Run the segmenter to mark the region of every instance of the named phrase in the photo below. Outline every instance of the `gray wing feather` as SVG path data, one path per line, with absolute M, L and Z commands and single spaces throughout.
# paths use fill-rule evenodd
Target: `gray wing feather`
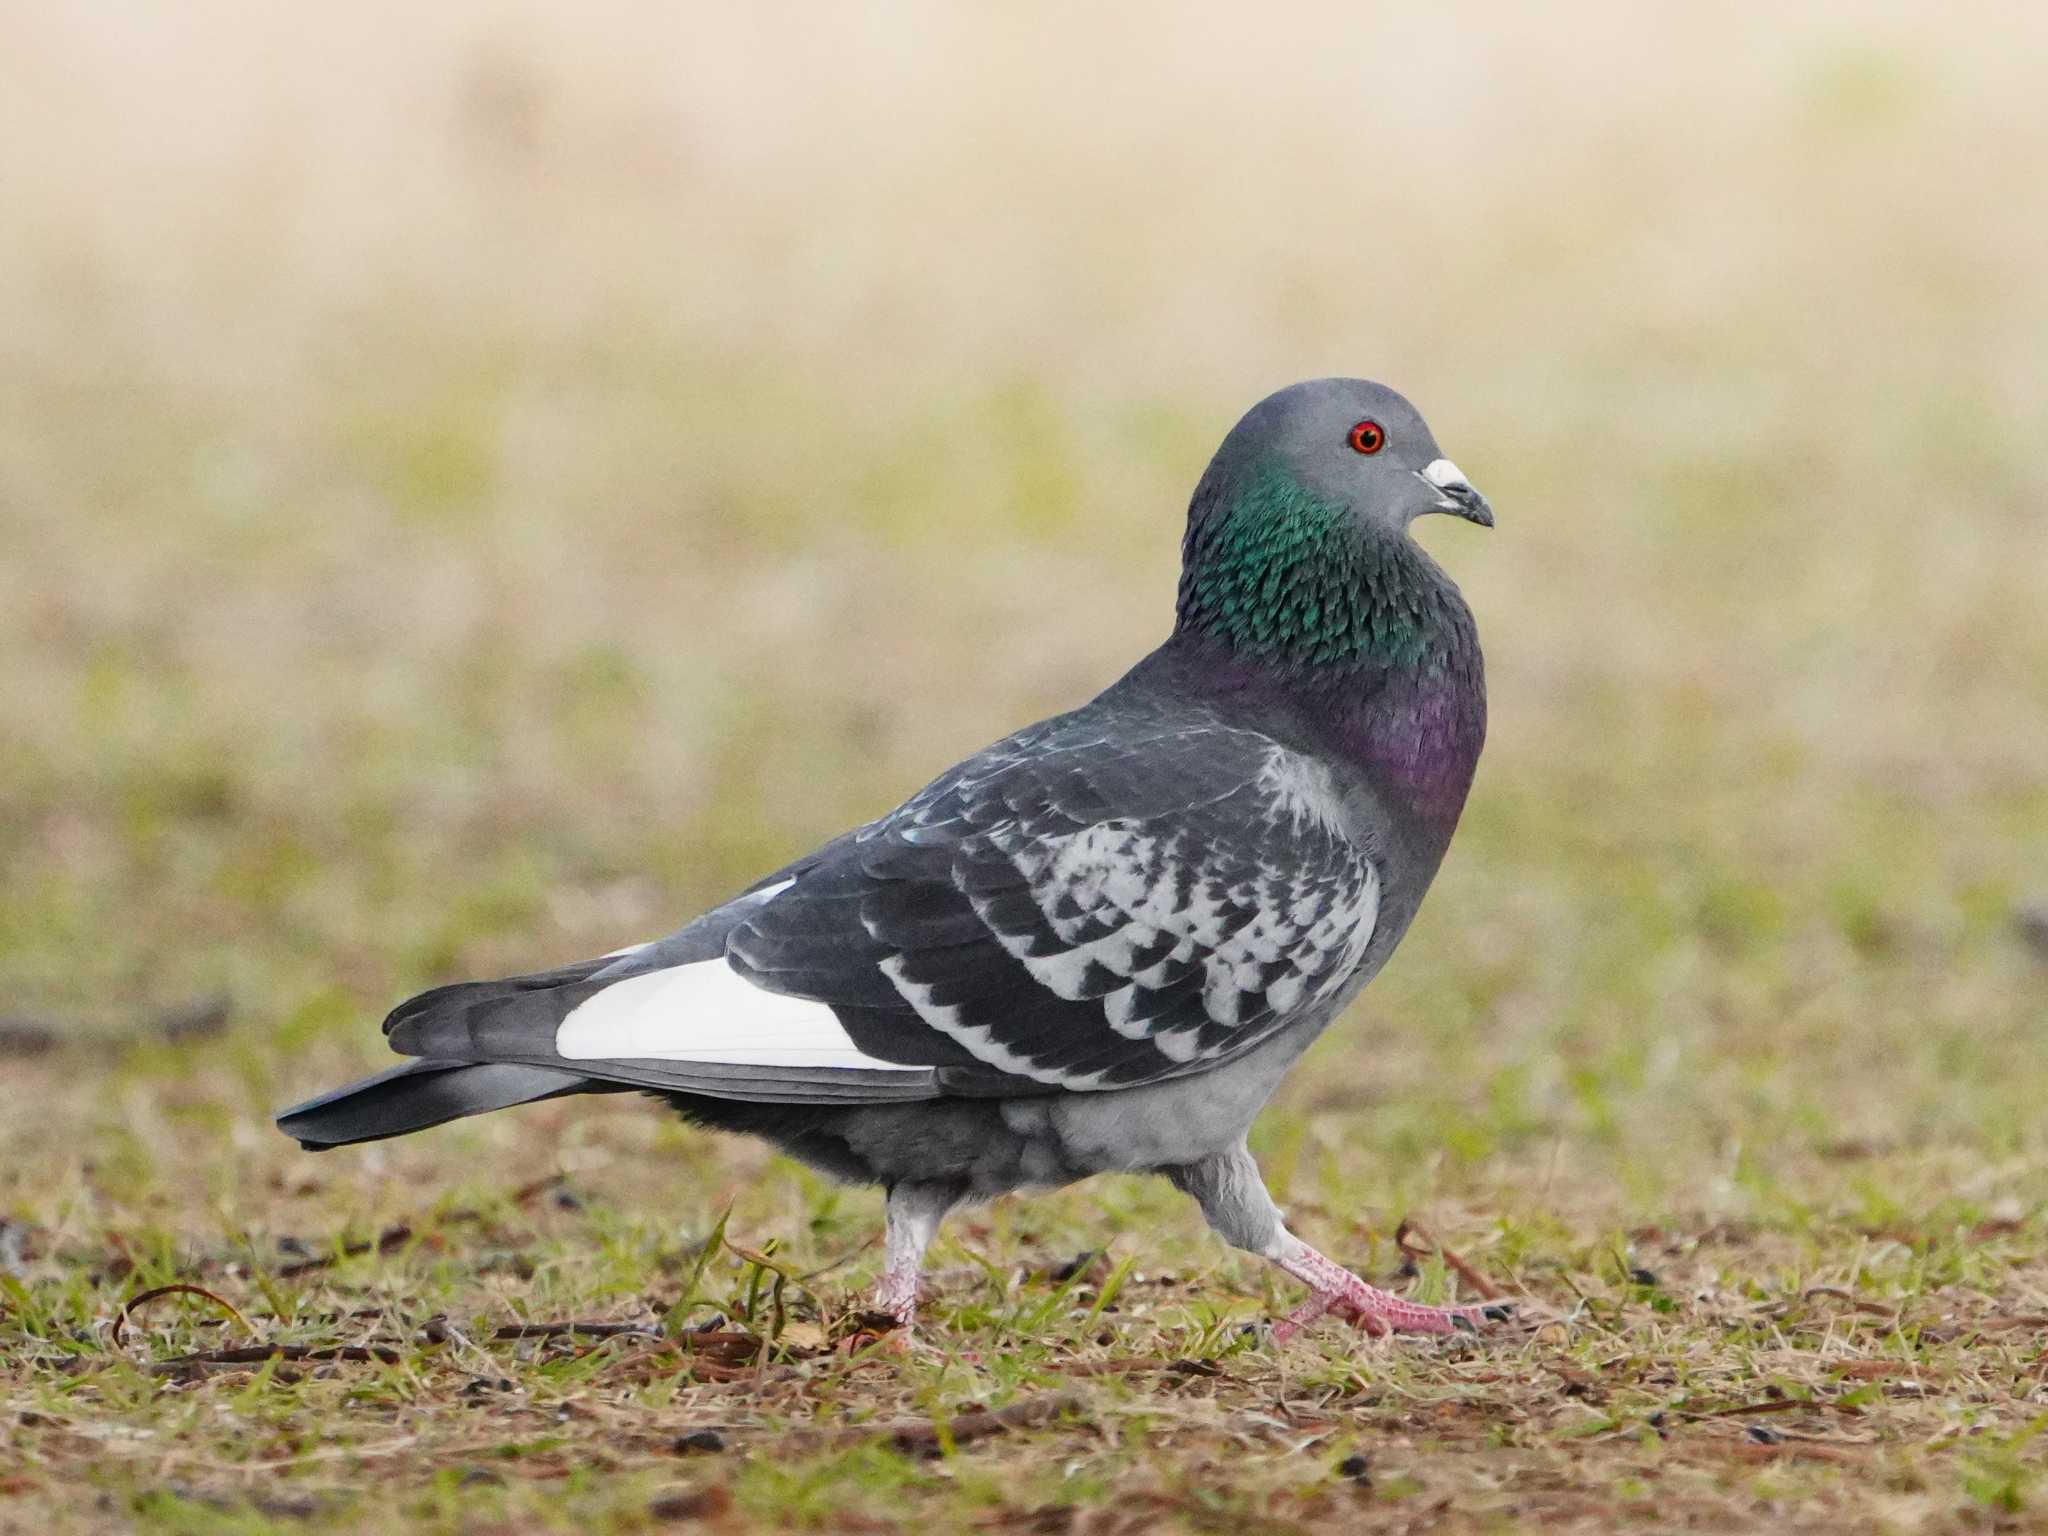
M 1126 732 L 1054 722 L 997 745 L 869 826 L 733 927 L 726 951 L 735 968 L 762 985 L 837 1006 L 862 1050 L 886 1060 L 936 1066 L 947 1087 L 981 1093 L 1118 1088 L 1213 1065 L 1257 1043 L 1344 985 L 1362 961 L 1377 919 L 1380 878 L 1371 860 L 1346 836 L 1326 774 L 1258 732 L 1174 719 Z

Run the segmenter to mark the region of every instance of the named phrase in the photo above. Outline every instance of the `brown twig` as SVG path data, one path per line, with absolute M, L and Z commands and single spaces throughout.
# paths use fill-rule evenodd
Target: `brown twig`
M 1402 1252 L 1412 1258 L 1428 1257 L 1434 1251 L 1481 1299 L 1490 1301 L 1502 1299 L 1506 1294 L 1466 1260 L 1443 1244 L 1412 1218 L 1404 1217 L 1397 1227 L 1394 1240 Z
M 171 1372 L 197 1366 L 229 1366 L 259 1364 L 272 1360 L 288 1362 L 344 1362 L 396 1364 L 404 1358 L 398 1349 L 383 1345 L 349 1346 L 312 1346 L 269 1344 L 198 1352 L 153 1363 L 150 1369 L 157 1372 Z
M 212 1302 L 230 1314 L 246 1333 L 254 1334 L 254 1330 L 240 1310 L 225 1298 L 210 1290 L 192 1283 L 176 1282 L 153 1288 L 130 1298 L 116 1315 L 110 1334 L 110 1346 L 116 1349 L 121 1347 L 128 1317 L 143 1306 L 166 1295 L 185 1294 L 197 1296 Z
M 566 1322 L 533 1323 L 501 1326 L 493 1332 L 492 1338 L 497 1341 L 583 1336 L 592 1338 L 639 1337 L 658 1339 L 665 1337 L 657 1326 L 644 1323 Z M 714 1337 L 747 1339 L 744 1335 L 698 1336 L 707 1340 Z
M 1682 1411 L 1679 1416 L 1688 1420 L 1703 1421 L 1734 1417 L 1748 1417 L 1806 1409 L 1831 1411 L 1854 1417 L 1861 1417 L 1864 1411 L 1855 1405 L 1823 1399 L 1803 1399 L 1786 1397 L 1701 1411 Z
M 1801 1294 L 1801 1301 L 1823 1298 L 1845 1301 L 1855 1310 L 1863 1314 L 1885 1318 L 1896 1322 L 1899 1316 L 1899 1309 L 1862 1298 L 1845 1288 L 1831 1285 L 1819 1285 L 1806 1288 Z

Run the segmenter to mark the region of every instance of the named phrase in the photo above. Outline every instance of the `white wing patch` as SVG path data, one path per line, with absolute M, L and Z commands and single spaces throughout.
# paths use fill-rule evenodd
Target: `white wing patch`
M 614 982 L 570 1012 L 558 1027 L 554 1048 L 565 1059 L 653 1060 L 780 1067 L 845 1068 L 923 1072 L 929 1069 L 879 1060 L 860 1052 L 831 1009 L 823 1004 L 770 992 L 747 981 L 720 958 L 645 973 Z

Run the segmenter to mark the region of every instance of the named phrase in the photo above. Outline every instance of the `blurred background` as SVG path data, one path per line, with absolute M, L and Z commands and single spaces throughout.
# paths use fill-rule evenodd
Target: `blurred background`
M 383 1059 L 374 1020 L 413 987 L 585 955 L 659 933 L 808 844 L 884 809 L 962 753 L 1103 686 L 1167 631 L 1185 498 L 1216 440 L 1258 396 L 1301 377 L 1363 373 L 1402 388 L 1499 510 L 1499 530 L 1424 529 L 1481 618 L 1495 723 L 1465 828 L 1410 944 L 1261 1133 L 1284 1186 L 1304 1150 L 1365 1160 L 1388 1201 L 1572 1169 L 1529 1198 L 1548 1210 L 1767 1200 L 1781 1155 L 1904 1143 L 1987 1163 L 2038 1144 L 2048 886 L 2048 213 L 2047 12 L 1986 5 L 1963 25 L 1902 4 L 1299 7 L 1010 5 L 269 7 L 201 1 L 174 8 L 5 5 L 0 30 L 0 1008 L 109 1043 L 166 1007 L 225 993 L 233 1022 L 207 1044 L 0 1063 L 17 1203 L 86 1175 L 33 1135 L 52 1109 L 139 1168 L 197 1143 L 264 1159 L 198 1174 L 216 1197 L 293 1158 L 266 1111 Z M 654 1123 L 654 1109 L 549 1105 L 366 1154 L 401 1169 L 488 1147 L 537 1161 Z

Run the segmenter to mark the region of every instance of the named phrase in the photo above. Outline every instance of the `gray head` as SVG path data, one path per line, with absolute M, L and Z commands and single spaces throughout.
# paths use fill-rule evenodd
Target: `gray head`
M 1427 424 L 1407 399 L 1384 385 L 1361 379 L 1327 378 L 1297 384 L 1273 393 L 1245 414 L 1220 446 L 1205 482 L 1222 472 L 1240 485 L 1247 473 L 1281 468 L 1317 500 L 1343 507 L 1390 530 L 1404 530 L 1417 516 L 1444 511 L 1485 527 L 1493 526 L 1492 508 L 1442 452 Z
M 1410 618 L 1424 610 L 1428 593 L 1455 590 L 1407 535 L 1415 517 L 1442 511 L 1490 528 L 1491 507 L 1444 454 L 1416 409 L 1390 388 L 1364 380 L 1333 378 L 1300 383 L 1271 395 L 1244 416 L 1220 445 L 1191 501 L 1177 617 L 1180 630 L 1216 637 L 1241 653 L 1309 665 L 1355 666 L 1368 661 L 1412 660 L 1430 651 L 1432 641 Z

